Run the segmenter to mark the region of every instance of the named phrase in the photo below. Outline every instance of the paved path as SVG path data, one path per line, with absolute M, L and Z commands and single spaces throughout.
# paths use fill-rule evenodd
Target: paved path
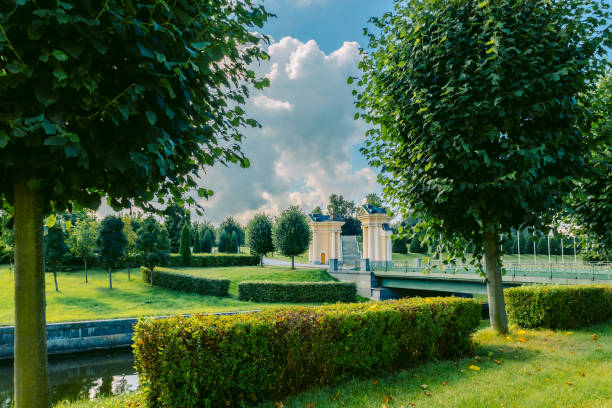
M 280 260 L 271 258 L 267 258 L 265 256 L 263 261 L 264 265 L 277 266 L 291 266 L 291 261 Z M 296 268 L 315 268 L 328 269 L 328 265 L 322 265 L 310 264 L 300 263 L 296 262 L 295 265 Z

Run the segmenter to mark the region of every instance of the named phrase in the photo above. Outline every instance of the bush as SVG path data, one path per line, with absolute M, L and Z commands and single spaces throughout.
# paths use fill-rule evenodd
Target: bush
M 541 327 L 555 329 L 562 329 L 584 327 L 612 319 L 612 285 L 534 285 L 511 288 L 505 290 L 509 320 L 520 327 L 529 328 Z
M 425 254 L 428 252 L 428 248 L 427 244 L 425 244 L 421 245 L 421 241 L 418 237 L 414 237 L 411 241 L 410 245 L 410 249 L 409 249 L 411 253 L 418 253 Z
M 241 254 L 192 254 L 190 258 L 190 265 L 183 265 L 183 258 L 178 254 L 171 254 L 168 258 L 165 266 L 180 266 L 203 267 L 217 267 L 240 266 L 251 266 L 258 265 L 260 261 L 259 257 L 255 255 Z
M 321 303 L 352 302 L 356 301 L 356 284 L 353 282 L 263 282 L 242 282 L 238 284 L 238 294 L 239 300 L 266 303 L 282 302 L 289 303 Z
M 398 238 L 392 241 L 392 252 L 395 253 L 406 254 L 408 253 L 407 242 L 406 238 Z
M 481 306 L 473 300 L 453 298 L 410 298 L 395 301 L 294 308 L 228 316 L 209 316 L 197 315 L 189 318 L 149 319 L 139 321 L 135 329 L 134 346 L 135 364 L 150 407 L 235 407 L 255 404 L 265 400 L 278 400 L 289 394 L 315 386 L 335 383 L 349 378 L 375 375 L 382 370 L 392 371 L 434 359 L 459 357 L 472 350 L 471 336 L 480 322 Z
M 153 285 L 156 286 L 189 293 L 196 293 L 202 295 L 206 295 L 222 297 L 228 296 L 228 292 L 230 283 L 229 279 L 212 279 L 189 275 L 181 274 L 177 271 L 165 268 L 161 268 L 155 267 L 153 274 Z M 145 283 L 151 283 L 151 270 L 146 267 L 141 267 L 142 278 Z

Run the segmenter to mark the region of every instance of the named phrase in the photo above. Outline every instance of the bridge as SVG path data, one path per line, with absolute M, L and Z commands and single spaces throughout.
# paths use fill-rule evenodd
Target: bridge
M 431 261 L 425 264 L 416 261 L 412 265 L 405 263 L 399 263 L 376 265 L 371 265 L 371 272 L 342 270 L 331 273 L 341 281 L 356 281 L 361 295 L 376 299 L 383 299 L 408 295 L 416 295 L 427 296 L 455 294 L 460 295 L 486 294 L 486 280 L 475 267 L 467 265 L 445 265 L 438 261 Z M 612 284 L 612 264 L 608 263 L 574 264 L 543 264 L 512 263 L 504 265 L 504 274 L 502 278 L 504 288 L 530 284 L 582 284 L 605 283 Z

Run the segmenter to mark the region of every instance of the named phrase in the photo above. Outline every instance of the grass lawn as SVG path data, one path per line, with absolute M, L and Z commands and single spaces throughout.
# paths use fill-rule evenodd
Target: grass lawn
M 231 297 L 223 298 L 178 292 L 150 286 L 143 282 L 138 269 L 132 269 L 132 279 L 128 281 L 127 270 L 123 269 L 113 272 L 113 290 L 108 289 L 108 272 L 101 270 L 89 270 L 89 283 L 84 283 L 84 272 L 58 273 L 58 283 L 60 291 L 55 293 L 52 274 L 46 273 L 47 322 L 54 322 L 118 318 L 123 317 L 154 316 L 182 313 L 211 312 L 258 309 L 280 305 L 243 302 L 237 300 L 237 282 L 244 280 L 314 281 L 332 279 L 325 271 L 300 269 L 292 271 L 289 267 L 268 267 L 192 268 L 183 268 L 182 273 L 195 273 L 213 277 L 227 278 L 231 280 L 230 293 Z M 14 281 L 7 265 L 0 265 L 0 325 L 11 325 L 14 321 Z
M 543 407 L 574 407 L 603 408 L 612 406 L 612 322 L 573 332 L 542 330 L 511 331 L 509 338 L 495 335 L 486 328 L 487 322 L 483 322 L 483 327 L 475 336 L 477 346 L 472 356 L 456 361 L 432 362 L 416 368 L 364 380 L 354 380 L 337 386 L 321 388 L 290 397 L 280 403 L 267 402 L 258 407 L 310 408 L 429 407 L 485 408 L 494 407 Z M 58 406 L 76 408 L 115 408 L 129 406 L 144 406 L 141 395 L 137 393 L 130 396 L 115 397 L 92 402 L 65 403 Z
M 309 256 L 308 251 L 300 255 L 295 256 L 294 259 L 295 263 L 301 263 L 305 264 L 309 263 Z M 281 255 L 280 253 L 274 253 L 273 256 L 266 256 L 269 258 L 277 260 L 289 261 L 290 262 L 291 261 L 291 257 Z

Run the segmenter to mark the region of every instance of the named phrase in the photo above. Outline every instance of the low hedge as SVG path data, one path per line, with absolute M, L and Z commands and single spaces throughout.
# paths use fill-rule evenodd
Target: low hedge
M 180 266 L 203 267 L 218 267 L 241 266 L 254 266 L 259 265 L 260 261 L 259 257 L 255 255 L 241 254 L 191 254 L 189 265 L 184 265 L 183 259 L 180 254 L 170 254 L 167 260 L 166 266 Z
M 170 269 L 155 267 L 153 274 L 153 285 L 183 292 L 222 297 L 228 296 L 228 292 L 230 283 L 229 279 L 211 279 L 197 276 L 182 274 L 176 271 Z M 141 267 L 141 272 L 144 283 L 151 283 L 151 270 L 145 267 Z
M 238 284 L 238 300 L 265 303 L 283 302 L 288 303 L 323 303 L 352 302 L 356 301 L 357 290 L 355 282 L 288 282 L 246 281 Z
M 521 327 L 526 328 L 541 327 L 555 329 L 575 328 L 588 326 L 612 319 L 612 286 L 608 285 L 533 285 L 506 289 L 505 294 L 509 321 Z
M 289 394 L 315 386 L 335 383 L 349 378 L 372 376 L 383 370 L 393 371 L 433 359 L 458 357 L 473 350 L 471 337 L 481 320 L 481 307 L 475 300 L 455 298 L 412 298 L 385 302 L 344 304 L 314 307 L 297 307 L 228 316 L 211 316 L 197 315 L 189 318 L 149 319 L 140 320 L 135 328 L 134 345 L 135 364 L 150 407 L 239 407 L 282 398 Z

